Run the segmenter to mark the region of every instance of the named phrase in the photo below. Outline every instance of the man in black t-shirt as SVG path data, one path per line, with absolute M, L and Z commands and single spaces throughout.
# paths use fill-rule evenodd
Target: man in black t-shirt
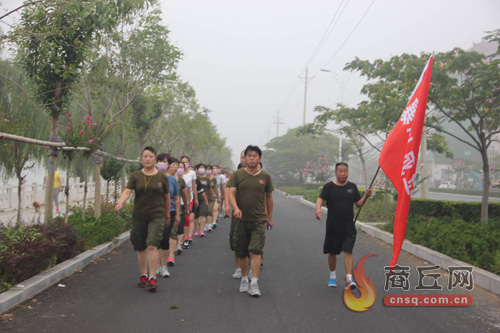
M 346 286 L 355 289 L 356 285 L 352 278 L 353 264 L 353 260 L 352 253 L 356 237 L 356 229 L 354 223 L 354 219 L 353 204 L 360 208 L 364 202 L 371 194 L 371 189 L 367 189 L 365 197 L 361 198 L 360 194 L 357 188 L 356 184 L 347 181 L 348 175 L 348 165 L 344 162 L 340 162 L 335 165 L 335 172 L 336 180 L 325 184 L 316 202 L 316 219 L 320 220 L 322 213 L 321 208 L 325 200 L 328 209 L 325 239 L 323 253 L 328 254 L 328 260 L 330 271 L 329 287 L 336 287 L 336 256 L 343 251 L 345 255 Z

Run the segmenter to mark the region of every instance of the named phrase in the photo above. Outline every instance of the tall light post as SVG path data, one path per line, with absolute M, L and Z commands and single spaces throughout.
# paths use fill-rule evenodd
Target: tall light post
M 330 73 L 335 80 L 336 80 L 339 85 L 341 94 L 341 104 L 344 104 L 344 90 L 349 80 L 352 75 L 347 74 L 343 77 L 340 76 L 340 75 L 333 71 L 325 69 L 321 69 L 320 71 Z M 339 154 L 338 161 L 341 162 L 342 160 L 342 137 L 340 133 L 339 134 Z

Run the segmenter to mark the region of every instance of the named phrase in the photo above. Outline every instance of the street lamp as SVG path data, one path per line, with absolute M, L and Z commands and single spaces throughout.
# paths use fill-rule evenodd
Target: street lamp
M 341 104 L 345 103 L 344 102 L 344 90 L 349 80 L 352 75 L 347 74 L 343 77 L 340 76 L 340 75 L 333 71 L 326 69 L 320 69 L 321 72 L 325 72 L 330 73 L 335 80 L 336 80 L 339 85 L 341 94 Z M 342 137 L 339 133 L 339 162 L 343 161 L 342 160 Z

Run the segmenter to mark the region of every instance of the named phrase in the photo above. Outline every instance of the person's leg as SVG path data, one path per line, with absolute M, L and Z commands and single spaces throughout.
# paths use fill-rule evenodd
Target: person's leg
M 156 278 L 156 269 L 155 269 L 158 262 L 159 252 L 158 248 L 154 246 L 150 245 L 149 245 L 147 251 L 148 249 L 148 255 L 147 253 L 148 258 L 149 268 L 149 277 L 152 278 Z
M 148 251 L 149 250 L 145 249 L 141 251 L 138 251 L 138 260 L 140 272 L 141 275 L 148 275 L 147 269 Z M 156 263 L 155 266 L 153 267 L 156 267 Z
M 56 207 L 56 211 L 58 215 L 60 213 L 59 208 L 59 188 L 54 188 L 53 193 L 53 199 Z
M 258 278 L 260 272 L 262 256 L 250 252 L 251 260 L 252 279 L 257 278 Z
M 345 255 L 345 260 L 346 282 L 346 286 L 352 289 L 356 289 L 356 284 L 353 280 L 352 274 L 353 272 L 353 255 L 352 255 L 356 237 L 356 234 L 352 234 L 347 236 L 342 239 L 342 250 Z
M 336 269 L 337 256 L 334 254 L 329 254 L 328 257 L 328 263 L 330 272 L 334 272 Z
M 175 253 L 177 246 L 177 239 L 175 239 L 171 237 L 169 240 L 169 245 L 170 250 L 168 259 L 169 265 L 171 265 L 175 264 Z
M 235 227 L 236 223 L 236 219 L 232 215 L 231 217 L 231 221 L 229 237 L 229 242 L 231 251 L 233 251 L 235 260 L 235 271 L 232 276 L 233 278 L 238 279 L 242 277 L 241 266 L 239 265 L 239 261 L 235 250 L 234 237 Z
M 249 242 L 248 249 L 250 253 L 251 266 L 252 274 L 251 278 L 251 282 L 249 286 L 249 293 L 253 296 L 260 296 L 261 294 L 258 284 L 258 280 L 261 267 L 261 263 L 263 250 L 265 244 L 266 220 L 249 223 L 251 227 L 250 241 Z
M 240 220 L 236 220 L 235 231 L 234 230 L 233 240 L 235 249 L 235 253 L 237 257 L 237 266 L 241 268 L 241 281 L 239 291 L 242 292 L 249 292 L 248 266 L 248 247 L 250 236 L 251 229 L 247 229 L 248 223 L 244 222 Z
M 193 239 L 193 235 L 196 230 L 196 224 L 197 222 L 195 217 L 195 213 L 194 212 L 190 214 L 190 222 L 189 233 L 187 233 L 188 235 L 188 239 Z
M 353 271 L 353 257 L 352 253 L 346 252 L 344 252 L 345 256 L 345 267 L 346 275 L 352 275 Z
M 170 241 L 169 243 L 170 238 L 169 236 L 171 232 L 172 228 L 172 223 L 167 227 L 163 229 L 162 238 L 160 242 L 160 247 L 158 259 L 158 264 L 156 267 L 156 274 L 160 275 L 163 277 L 169 277 L 168 269 L 166 267 L 168 260 L 170 249 Z
M 148 289 L 153 292 L 157 290 L 156 277 L 156 267 L 158 263 L 159 257 L 159 247 L 164 234 L 164 230 L 165 218 L 157 218 L 148 222 L 147 229 L 147 236 L 146 240 L 147 250 L 147 261 L 149 268 L 149 279 L 147 285 Z
M 159 252 L 159 263 L 160 269 L 166 265 L 169 255 L 169 250 L 160 249 Z
M 219 207 L 220 205 L 215 200 L 214 205 L 212 211 L 212 226 L 213 228 L 216 227 L 219 214 Z
M 248 258 L 246 255 L 244 258 L 240 258 L 236 256 L 237 264 L 241 269 L 242 278 L 243 277 L 247 277 L 248 271 Z
M 199 221 L 199 231 L 200 235 L 204 235 L 205 226 L 207 217 L 205 216 L 200 216 Z
M 206 219 L 206 230 L 210 232 L 212 231 L 212 227 L 213 217 L 210 215 L 208 215 Z

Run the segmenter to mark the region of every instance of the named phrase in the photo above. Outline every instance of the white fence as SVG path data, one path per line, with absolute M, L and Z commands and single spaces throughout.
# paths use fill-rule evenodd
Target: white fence
M 22 195 L 22 208 L 32 208 L 33 201 L 37 201 L 41 204 L 44 205 L 45 188 L 45 184 L 23 184 Z M 0 210 L 13 210 L 18 208 L 18 185 L 5 185 L 0 187 Z M 82 201 L 84 196 L 84 182 L 81 182 L 79 178 L 74 179 L 70 179 L 69 186 L 69 202 L 74 203 L 78 203 Z M 95 192 L 95 184 L 92 182 L 88 182 L 87 187 L 87 200 L 93 201 Z M 106 182 L 101 178 L 101 194 L 105 199 L 106 191 Z M 112 200 L 114 192 L 114 182 L 110 182 L 109 191 L 109 200 Z M 66 199 L 63 189 L 62 193 L 59 194 L 59 203 L 65 203 Z M 121 192 L 120 187 L 118 184 L 118 196 Z

